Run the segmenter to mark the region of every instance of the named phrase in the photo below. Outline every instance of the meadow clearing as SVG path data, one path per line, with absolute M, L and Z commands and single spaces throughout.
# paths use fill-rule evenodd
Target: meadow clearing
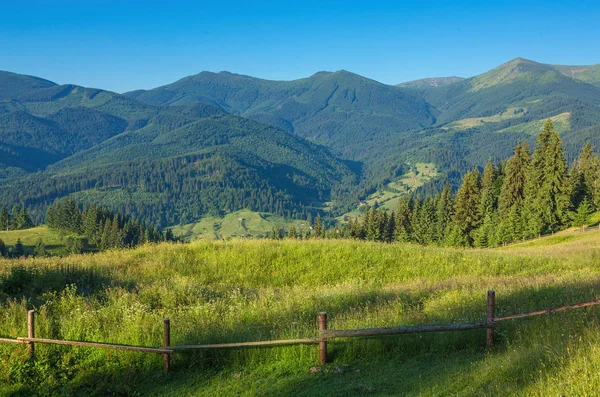
M 27 309 L 36 308 L 36 336 L 157 347 L 162 344 L 162 318 L 170 318 L 172 345 L 316 337 L 318 311 L 327 311 L 331 329 L 341 329 L 476 321 L 485 320 L 486 290 L 495 289 L 498 316 L 600 299 L 600 231 L 581 232 L 569 230 L 552 237 L 496 249 L 456 249 L 334 240 L 293 241 L 241 240 L 148 245 L 135 249 L 61 257 L 0 260 L 0 338 L 26 336 Z M 600 390 L 600 308 L 593 307 L 498 324 L 495 347 L 485 348 L 485 330 L 334 340 L 329 346 L 331 364 L 319 368 L 316 345 L 186 352 L 172 355 L 172 372 L 164 374 L 160 355 L 36 344 L 36 360 L 28 360 L 25 346 L 0 344 L 0 395 L 157 395 L 180 396 L 246 395 L 412 395 L 429 396 L 562 395 L 593 396 Z

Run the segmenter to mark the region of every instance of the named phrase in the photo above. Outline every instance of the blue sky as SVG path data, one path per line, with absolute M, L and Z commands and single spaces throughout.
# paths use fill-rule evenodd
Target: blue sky
M 72 83 L 122 92 L 140 88 L 153 88 L 205 70 L 218 72 L 224 70 L 270 79 L 287 80 L 309 76 L 318 71 L 345 69 L 388 84 L 426 77 L 455 75 L 467 77 L 478 74 L 518 56 L 546 63 L 571 64 L 600 64 L 600 2 L 594 1 L 390 1 L 210 1 L 100 1 L 90 0 L 68 1 L 0 1 L 0 69 L 43 77 L 59 83 Z

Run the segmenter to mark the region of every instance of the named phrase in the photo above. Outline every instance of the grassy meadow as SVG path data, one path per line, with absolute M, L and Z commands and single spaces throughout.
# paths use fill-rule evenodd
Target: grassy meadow
M 554 237 L 492 250 L 456 249 L 347 241 L 299 241 L 241 240 L 150 245 L 133 250 L 37 259 L 0 260 L 0 337 L 11 338 L 26 335 L 26 311 L 36 307 L 36 333 L 38 337 L 118 343 L 156 347 L 162 344 L 162 318 L 170 317 L 172 344 L 218 343 L 316 336 L 316 312 L 328 311 L 330 329 L 476 321 L 485 319 L 486 290 L 496 289 L 498 316 L 600 299 L 600 231 L 568 231 Z M 0 344 L 0 396 L 59 395 L 275 396 L 284 395 L 307 396 L 397 396 L 465 396 L 532 395 L 595 396 L 600 388 L 600 308 L 592 307 L 498 324 L 496 345 L 489 351 L 485 348 L 485 330 L 334 340 L 329 345 L 331 363 L 319 368 L 317 345 L 174 353 L 171 373 L 164 375 L 160 355 L 36 344 L 37 360 L 28 361 L 25 346 Z
M 41 239 L 49 255 L 63 255 L 67 252 L 65 244 L 65 236 L 58 231 L 50 229 L 45 226 L 38 226 L 36 227 L 20 230 L 0 231 L 0 239 L 8 246 L 14 246 L 19 238 L 24 246 L 24 250 L 27 255 L 33 255 L 37 242 Z M 94 247 L 87 247 L 88 250 L 92 250 Z

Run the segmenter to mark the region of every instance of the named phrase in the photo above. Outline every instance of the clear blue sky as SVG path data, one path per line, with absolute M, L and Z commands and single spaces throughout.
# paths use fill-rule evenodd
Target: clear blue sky
M 518 56 L 546 63 L 575 64 L 600 64 L 600 1 L 486 1 L 311 1 L 175 1 L 98 1 L 94 0 L 60 1 L 0 0 L 0 69 L 43 77 L 61 83 L 72 83 L 122 92 L 139 88 L 152 88 L 201 71 L 229 71 L 268 79 L 287 80 L 309 76 L 317 71 L 345 69 L 390 84 L 425 77 L 455 75 L 467 77 L 480 73 Z

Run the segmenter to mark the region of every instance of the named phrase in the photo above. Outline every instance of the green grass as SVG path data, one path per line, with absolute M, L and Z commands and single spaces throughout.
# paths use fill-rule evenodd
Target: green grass
M 261 213 L 248 210 L 242 210 L 226 214 L 224 217 L 207 216 L 195 223 L 177 226 L 172 228 L 174 235 L 182 237 L 185 241 L 192 241 L 198 239 L 218 240 L 222 239 L 241 238 L 262 238 L 266 237 L 272 232 L 273 228 L 283 228 L 287 231 L 290 226 L 294 225 L 298 231 L 305 233 L 309 230 L 309 226 L 306 221 L 292 220 L 287 220 L 283 217 L 267 213 Z
M 493 116 L 485 117 L 468 118 L 464 119 L 458 120 L 450 124 L 447 128 L 451 128 L 455 130 L 460 130 L 465 129 L 472 128 L 483 125 L 487 123 L 493 123 L 520 117 L 527 111 L 527 108 L 519 107 L 510 107 L 505 111 L 499 114 Z
M 32 254 L 39 239 L 42 240 L 48 252 L 52 254 L 63 254 L 64 252 L 65 246 L 63 242 L 63 238 L 59 232 L 48 228 L 45 226 L 40 226 L 29 229 L 8 231 L 0 231 L 0 240 L 3 240 L 7 246 L 14 246 L 19 238 L 21 241 L 27 254 Z
M 529 122 L 520 124 L 497 131 L 497 133 L 525 133 L 529 135 L 538 135 L 542 131 L 545 120 L 537 120 Z M 571 113 L 566 112 L 549 118 L 554 123 L 554 127 L 559 134 L 560 134 L 571 129 Z
M 316 312 L 328 311 L 331 329 L 475 321 L 485 318 L 486 290 L 496 289 L 498 315 L 502 315 L 598 299 L 597 287 L 600 276 L 600 231 L 563 233 L 574 237 L 557 241 L 545 239 L 532 246 L 514 246 L 501 250 L 446 249 L 397 244 L 391 245 L 351 241 L 274 241 L 266 240 L 198 241 L 188 245 L 172 244 L 151 245 L 132 250 L 55 258 L 0 261 L 0 338 L 26 335 L 26 310 L 37 308 L 36 331 L 37 336 L 151 346 L 162 344 L 162 318 L 171 318 L 172 344 L 212 343 L 316 336 Z M 329 365 L 317 367 L 317 346 L 301 346 L 184 353 L 174 356 L 172 374 L 163 375 L 160 356 L 96 349 L 38 345 L 36 362 L 27 361 L 24 346 L 0 345 L 0 395 L 134 395 L 211 396 L 215 395 L 388 396 L 595 395 L 600 388 L 600 308 L 589 308 L 503 323 L 498 325 L 496 347 L 486 351 L 484 330 L 331 341 Z
M 364 205 L 373 206 L 376 204 L 390 211 L 395 211 L 398 207 L 399 201 L 402 196 L 417 189 L 438 176 L 438 171 L 434 163 L 416 163 L 411 170 L 396 180 L 387 184 L 383 189 L 379 190 L 372 194 L 364 201 Z M 344 221 L 350 218 L 362 217 L 362 212 L 360 207 L 337 218 L 340 221 Z

